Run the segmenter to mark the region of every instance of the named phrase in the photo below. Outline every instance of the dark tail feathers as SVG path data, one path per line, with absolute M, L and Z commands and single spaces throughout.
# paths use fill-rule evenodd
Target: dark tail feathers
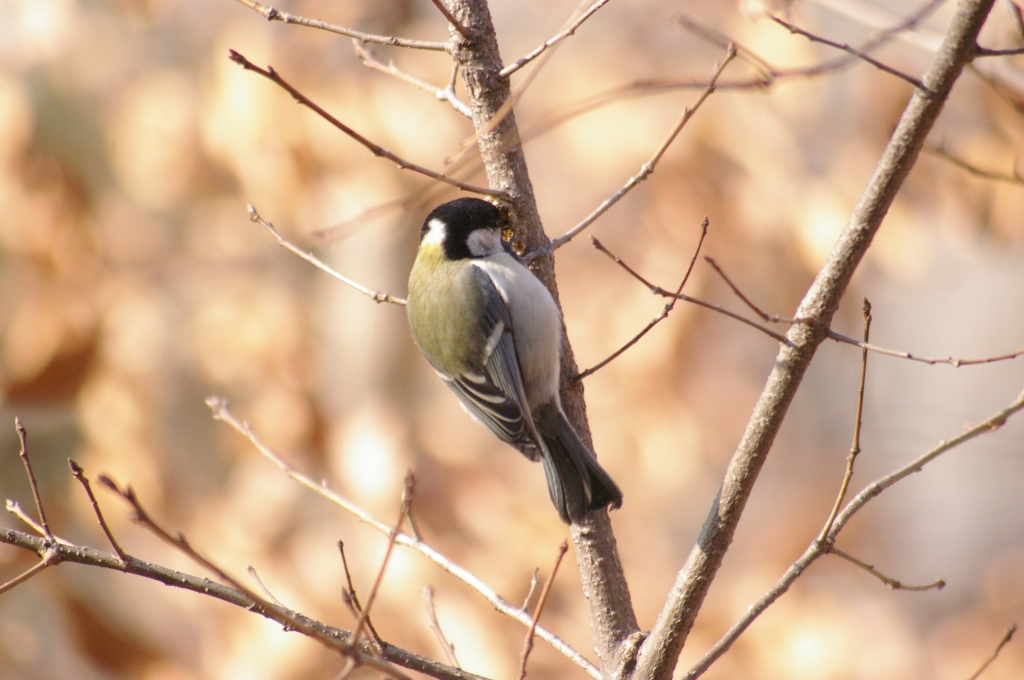
M 584 445 L 558 405 L 553 402 L 537 407 L 533 414 L 535 425 L 544 442 L 541 458 L 551 499 L 564 523 L 579 523 L 587 512 L 609 506 L 616 510 L 621 506 L 623 498 L 622 493 L 608 474 L 599 464 L 594 454 Z

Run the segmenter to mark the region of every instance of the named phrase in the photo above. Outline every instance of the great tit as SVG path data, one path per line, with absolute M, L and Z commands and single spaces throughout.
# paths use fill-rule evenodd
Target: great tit
M 588 511 L 609 506 L 619 508 L 623 499 L 621 491 L 581 440 L 566 418 L 558 397 L 562 318 L 548 289 L 523 265 L 502 240 L 502 230 L 508 226 L 496 206 L 476 198 L 461 198 L 436 207 L 423 222 L 418 252 L 409 277 L 407 313 L 411 334 L 428 361 L 458 398 L 467 412 L 528 458 L 542 463 L 551 499 L 563 523 L 578 523 Z

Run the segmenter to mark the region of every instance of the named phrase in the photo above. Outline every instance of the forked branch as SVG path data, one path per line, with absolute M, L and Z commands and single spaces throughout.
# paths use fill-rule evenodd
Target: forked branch
M 591 367 L 581 372 L 574 378 L 578 381 L 588 377 L 611 362 L 635 344 L 659 323 L 668 317 L 673 310 L 677 301 L 681 300 L 682 291 L 688 281 L 708 231 L 709 222 L 706 216 L 701 225 L 702 231 L 692 258 L 683 278 L 674 295 L 666 305 L 661 314 L 653 319 L 639 332 L 617 350 L 603 360 Z M 595 247 L 614 258 L 600 243 L 597 239 L 592 237 Z
M 835 42 L 804 30 L 777 17 L 771 17 L 773 21 L 793 33 L 804 37 L 813 42 L 824 44 L 847 53 L 870 64 L 880 70 L 903 80 L 926 93 L 931 93 L 922 81 L 883 63 L 849 45 Z
M 650 282 L 608 249 L 597 238 L 591 238 L 595 247 L 610 258 L 630 275 L 656 295 L 682 301 L 705 308 L 744 324 L 783 344 L 790 343 L 785 336 L 764 325 L 723 307 L 680 292 L 672 292 Z M 928 357 L 871 344 L 828 329 L 825 332 L 827 339 L 853 346 L 872 353 L 933 365 L 944 364 L 955 368 L 1001 362 L 1024 356 L 1024 348 L 999 355 L 978 358 Z M 800 324 L 814 325 L 814 320 L 788 317 L 766 313 L 751 301 L 731 280 L 714 260 L 706 257 L 705 259 L 743 303 L 765 322 L 793 325 Z
M 832 551 L 837 536 L 853 516 L 869 501 L 904 478 L 920 470 L 937 457 L 979 436 L 993 432 L 1001 427 L 1010 417 L 1024 409 L 1024 391 L 1011 404 L 978 425 L 949 440 L 944 441 L 923 455 L 896 471 L 870 484 L 849 502 L 841 512 L 830 523 L 829 531 L 811 543 L 800 558 L 793 563 L 775 585 L 758 600 L 747 608 L 746 612 L 684 676 L 684 680 L 694 680 L 705 672 L 739 637 L 763 612 L 783 595 L 811 564 Z M 886 577 L 862 562 L 855 560 L 859 567 L 866 568 L 889 586 L 900 583 Z M 923 590 L 942 587 L 945 583 L 940 579 L 926 586 L 908 587 L 903 589 Z
M 211 572 L 232 588 L 244 594 L 263 615 L 281 624 L 287 629 L 296 630 L 316 640 L 325 646 L 338 652 L 360 665 L 365 665 L 398 680 L 410 680 L 410 678 L 384 659 L 379 659 L 358 648 L 360 626 L 346 639 L 340 639 L 323 631 L 322 627 L 311 623 L 304 617 L 297 616 L 288 609 L 266 599 L 256 593 L 231 576 L 223 569 L 197 551 L 182 534 L 173 535 L 159 524 L 143 507 L 139 498 L 130 486 L 122 488 L 109 477 L 100 474 L 98 481 L 125 500 L 132 509 L 131 519 L 148 530 L 170 546 L 174 547 L 197 564 Z
M 897 193 L 914 164 L 930 130 L 962 69 L 973 58 L 977 36 L 995 0 L 961 0 L 940 48 L 922 81 L 925 88 L 916 88 L 846 227 L 793 317 L 809 321 L 791 326 L 744 434 L 728 466 L 722 486 L 697 541 L 668 596 L 667 602 L 640 652 L 634 677 L 669 679 L 701 605 L 730 544 L 750 493 L 794 396 L 819 345 L 828 337 L 826 332 L 852 276 L 871 243 Z
M 225 601 L 255 612 L 280 623 L 288 630 L 298 631 L 320 642 L 329 648 L 398 680 L 408 680 L 408 676 L 396 668 L 393 663 L 442 680 L 485 680 L 478 676 L 445 665 L 381 642 L 373 646 L 359 643 L 356 635 L 331 627 L 263 598 L 232 578 L 223 570 L 196 552 L 181 534 L 174 536 L 164 529 L 147 513 L 130 487 L 123 489 L 106 476 L 100 474 L 99 481 L 127 501 L 133 509 L 133 519 L 229 584 L 225 585 L 149 563 L 126 554 L 120 547 L 107 526 L 83 469 L 72 461 L 68 461 L 72 474 L 84 487 L 100 526 L 115 549 L 115 554 L 75 545 L 49 534 L 39 527 L 42 539 L 14 530 L 0 528 L 0 542 L 34 552 L 42 558 L 39 563 L 0 586 L 0 594 L 26 582 L 49 567 L 65 562 L 71 562 L 133 574 Z M 21 439 L 27 477 L 34 479 L 28 459 L 25 431 L 18 420 L 18 430 Z M 42 510 L 42 501 L 36 488 L 36 497 Z M 403 508 L 407 507 L 403 495 Z
M 573 35 L 579 27 L 610 0 L 596 0 L 591 6 L 564 29 L 554 36 L 546 41 L 526 55 L 501 70 L 500 75 L 506 77 L 515 72 L 563 40 Z

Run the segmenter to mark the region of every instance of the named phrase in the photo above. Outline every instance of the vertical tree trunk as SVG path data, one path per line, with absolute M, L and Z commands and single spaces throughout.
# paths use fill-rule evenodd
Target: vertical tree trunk
M 619 664 L 618 651 L 622 642 L 638 629 L 609 518 L 605 510 L 591 512 L 583 523 L 572 527 L 572 537 L 588 606 L 595 645 L 605 677 L 611 677 Z M 495 33 L 486 0 L 445 0 L 448 8 L 469 34 L 468 39 L 452 28 L 450 34 L 455 46 L 454 54 L 467 89 L 475 126 L 478 130 L 490 121 L 510 95 L 509 79 L 500 75 L 502 64 Z M 511 111 L 495 128 L 480 139 L 479 146 L 491 188 L 502 190 L 508 196 L 513 223 L 530 251 L 548 244 L 537 208 L 514 115 Z M 566 379 L 576 374 L 577 368 L 567 337 L 563 333 L 561 399 L 568 417 L 584 441 L 593 448 L 586 412 L 582 384 Z M 552 255 L 533 259 L 531 268 L 549 289 L 560 307 Z
M 977 37 L 995 0 L 961 0 L 940 48 L 923 79 L 924 87 L 914 92 L 854 212 L 794 316 L 808 322 L 792 325 L 737 449 L 728 466 L 720 491 L 703 527 L 697 543 L 679 574 L 666 604 L 640 654 L 635 677 L 669 680 L 703 600 L 730 544 L 746 502 L 802 378 L 826 332 L 852 276 L 871 243 L 906 176 L 913 167 L 928 134 L 964 66 L 974 57 Z

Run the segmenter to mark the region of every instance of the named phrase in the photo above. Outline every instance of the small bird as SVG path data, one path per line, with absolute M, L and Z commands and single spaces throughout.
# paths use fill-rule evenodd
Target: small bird
M 541 460 L 551 498 L 563 523 L 578 523 L 589 510 L 621 507 L 622 493 L 572 427 L 562 409 L 558 395 L 561 337 L 561 315 L 549 291 L 521 262 L 502 241 L 502 232 L 508 225 L 495 206 L 478 198 L 461 198 L 436 207 L 422 225 L 418 252 L 409 277 L 407 315 L 414 341 L 469 414 L 532 461 Z

